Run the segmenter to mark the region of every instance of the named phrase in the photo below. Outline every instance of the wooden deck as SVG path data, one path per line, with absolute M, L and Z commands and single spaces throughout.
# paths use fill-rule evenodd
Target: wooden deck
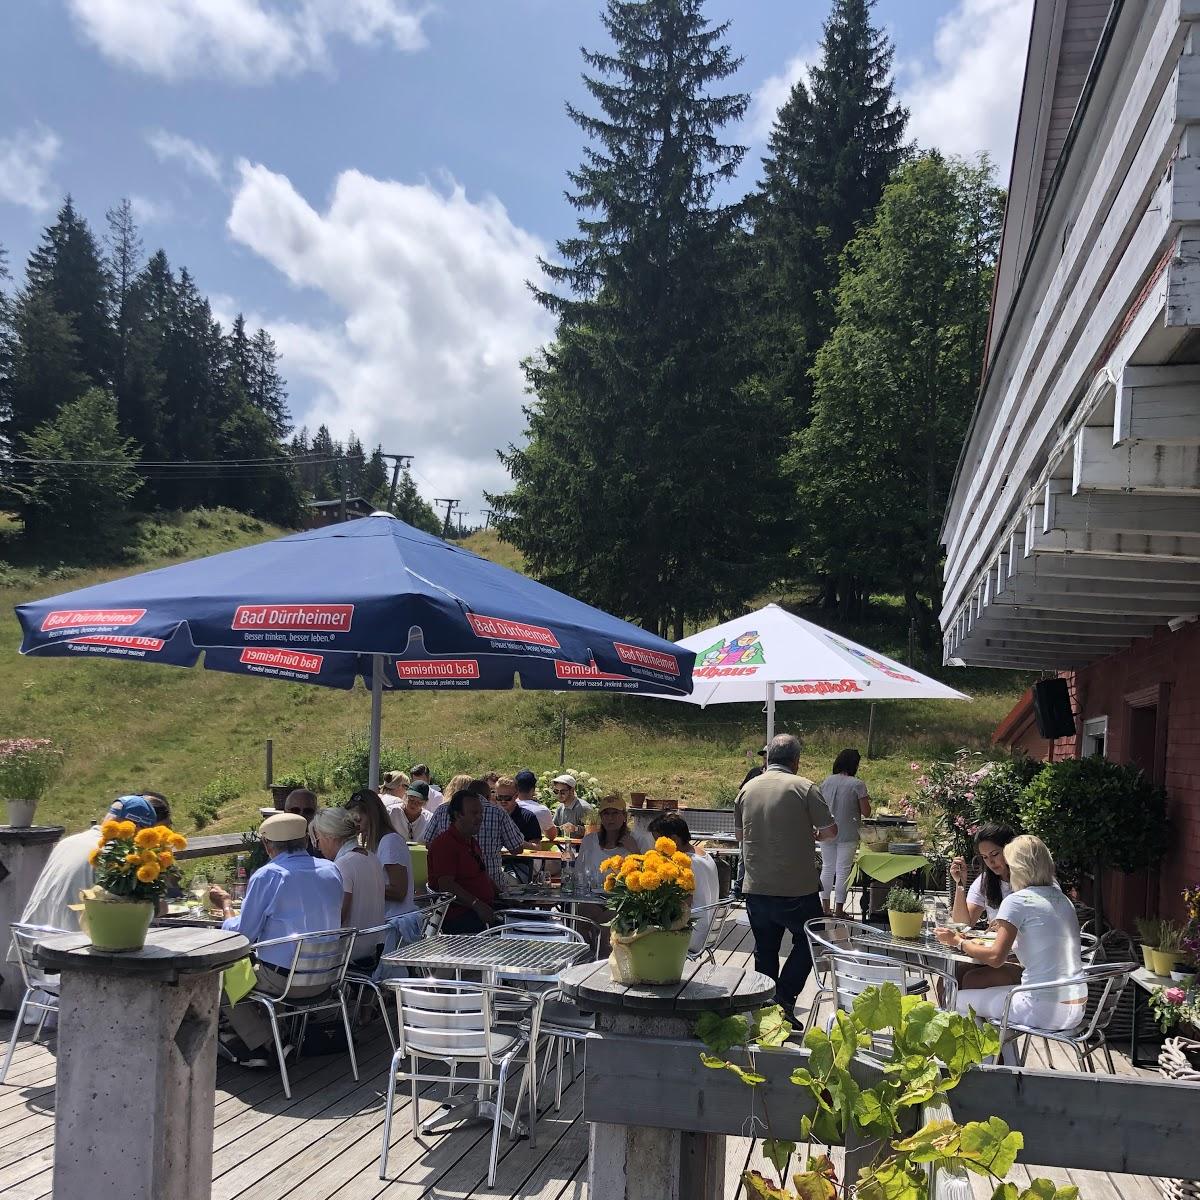
M 352 1080 L 345 1055 L 302 1059 L 292 1070 L 293 1097 L 285 1100 L 275 1071 L 248 1071 L 222 1063 L 218 1069 L 213 1171 L 213 1200 L 479 1200 L 582 1200 L 586 1195 L 587 1124 L 582 1119 L 582 1080 L 565 1087 L 561 1112 L 554 1112 L 552 1085 L 540 1109 L 536 1147 L 504 1138 L 495 1187 L 486 1187 L 489 1126 L 474 1125 L 415 1143 L 406 1099 L 394 1117 L 387 1182 L 377 1176 L 390 1048 L 381 1031 L 359 1042 L 360 1080 Z M 52 1195 L 52 1170 L 55 1066 L 53 1048 L 22 1042 L 0 1096 L 0 1196 L 8 1200 L 38 1200 Z M 1043 1169 L 1032 1173 L 1080 1185 L 1084 1200 L 1161 1200 L 1154 1181 L 1126 1176 Z M 744 1196 L 736 1181 L 743 1170 L 762 1163 L 755 1141 L 730 1138 L 727 1157 L 730 1200 Z M 748 926 L 730 923 L 718 956 L 740 965 L 753 950 Z M 1127 1058 L 1118 1058 L 1118 1070 L 1133 1074 Z M 978 1188 L 977 1196 L 990 1196 L 991 1189 Z M 1013 1181 L 1026 1179 L 1020 1167 Z

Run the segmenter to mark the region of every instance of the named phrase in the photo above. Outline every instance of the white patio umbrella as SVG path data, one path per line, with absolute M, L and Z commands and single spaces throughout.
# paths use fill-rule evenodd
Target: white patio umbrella
M 669 698 L 704 706 L 727 703 L 766 703 L 766 741 L 774 737 L 776 700 L 889 699 L 929 699 L 970 700 L 968 696 L 909 667 L 795 615 L 772 603 L 763 608 L 688 637 L 677 644 L 697 653 L 691 695 Z

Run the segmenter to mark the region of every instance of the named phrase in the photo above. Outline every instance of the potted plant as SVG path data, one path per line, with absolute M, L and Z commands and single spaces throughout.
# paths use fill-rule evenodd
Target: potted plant
M 1154 973 L 1161 977 L 1168 978 L 1184 954 L 1183 945 L 1183 927 L 1173 921 L 1163 921 L 1158 943 L 1151 953 Z
M 83 913 L 81 924 L 96 949 L 111 951 L 126 951 L 141 949 L 157 903 L 166 888 L 166 872 L 174 863 L 174 853 L 186 847 L 187 839 L 164 826 L 138 829 L 133 822 L 108 818 L 101 824 L 99 845 L 88 857 L 94 869 L 96 886 L 82 893 Z
M 615 983 L 669 984 L 680 981 L 691 938 L 691 900 L 696 885 L 689 856 L 678 851 L 670 838 L 658 838 L 653 849 L 645 853 L 611 857 L 600 863 L 609 907 L 612 912 L 610 972 Z
M 1143 961 L 1145 969 L 1153 973 L 1155 966 L 1152 955 L 1161 940 L 1163 921 L 1159 918 L 1144 917 L 1135 919 Z
M 1149 995 L 1149 1004 L 1159 1027 L 1164 1034 L 1183 1023 L 1200 1023 L 1200 995 L 1192 989 L 1186 989 L 1180 986 L 1158 987 Z
M 62 751 L 48 739 L 36 738 L 0 739 L 0 794 L 7 802 L 9 825 L 16 828 L 31 827 L 37 803 L 57 777 L 62 765 Z
M 282 810 L 289 794 L 294 790 L 306 786 L 304 777 L 298 773 L 284 773 L 270 785 L 274 805 L 276 809 Z
M 885 903 L 892 935 L 898 938 L 913 939 L 919 937 L 924 917 L 924 909 L 920 895 L 914 890 L 903 887 L 892 887 L 889 892 Z

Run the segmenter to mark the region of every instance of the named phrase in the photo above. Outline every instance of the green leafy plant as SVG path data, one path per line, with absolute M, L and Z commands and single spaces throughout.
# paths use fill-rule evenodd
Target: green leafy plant
M 1160 925 L 1159 937 L 1156 948 L 1165 953 L 1181 954 L 1185 950 L 1185 929 L 1181 924 L 1168 920 L 1163 920 Z
M 759 1069 L 759 1054 L 780 1048 L 792 1029 L 782 1009 L 773 1007 L 751 1015 L 723 1017 L 706 1012 L 696 1025 L 696 1035 L 706 1044 L 700 1060 L 709 1068 L 729 1070 L 755 1092 L 755 1102 L 768 1127 L 762 1150 L 777 1173 L 777 1184 L 755 1170 L 742 1176 L 748 1194 L 765 1200 L 836 1200 L 838 1193 L 861 1200 L 928 1200 L 928 1166 L 980 1175 L 995 1185 L 994 1200 L 1077 1200 L 1079 1190 L 1036 1178 L 1024 1191 L 1004 1181 L 1023 1146 L 1023 1136 L 997 1117 L 961 1125 L 951 1120 L 931 1120 L 913 1131 L 912 1111 L 952 1090 L 967 1071 L 999 1053 L 999 1035 L 992 1026 L 938 1008 L 927 1000 L 903 995 L 894 984 L 866 990 L 856 998 L 851 1012 L 838 1011 L 828 1031 L 814 1027 L 805 1035 L 806 1061 L 791 1072 L 790 1081 L 811 1095 L 814 1114 L 803 1117 L 792 1141 L 771 1126 L 768 1103 L 760 1090 L 766 1079 Z M 876 1156 L 853 1180 L 840 1181 L 830 1152 L 852 1130 L 866 1143 L 878 1145 Z M 881 1081 L 863 1088 L 850 1069 L 856 1054 L 869 1048 L 882 1064 Z M 787 1181 L 787 1168 L 800 1143 L 807 1143 L 806 1166 Z M 878 1035 L 890 1032 L 890 1050 L 883 1056 Z M 735 1047 L 744 1053 L 745 1065 L 727 1057 Z M 812 1154 L 814 1143 L 825 1152 Z
M 187 811 L 198 829 L 202 829 L 218 815 L 222 806 L 240 795 L 241 788 L 237 781 L 223 771 L 207 783 L 190 803 Z
M 1162 934 L 1163 922 L 1160 918 L 1152 917 L 1138 917 L 1135 922 L 1141 944 L 1151 947 L 1156 948 L 1160 945 L 1160 939 Z
M 885 906 L 886 910 L 901 913 L 914 913 L 923 912 L 922 898 L 915 890 L 904 887 L 892 887 L 888 893 Z
M 41 738 L 0 739 L 0 797 L 8 799 L 38 801 L 59 775 L 63 764 L 63 751 L 49 739 Z

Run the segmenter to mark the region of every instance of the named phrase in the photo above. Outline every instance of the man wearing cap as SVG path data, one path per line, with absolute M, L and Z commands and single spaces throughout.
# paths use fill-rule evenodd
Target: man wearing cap
M 210 888 L 210 898 L 225 914 L 223 928 L 242 933 L 252 944 L 289 936 L 340 928 L 343 891 L 341 878 L 334 864 L 308 854 L 308 824 L 300 814 L 278 813 L 264 820 L 259 829 L 259 838 L 269 860 L 250 879 L 240 914 L 234 915 L 229 895 L 219 887 Z M 271 1028 L 259 1004 L 244 1001 L 221 1012 L 230 1029 L 220 1038 L 223 1055 L 247 1067 L 266 1066 L 269 1061 L 264 1050 L 271 1038 Z M 296 953 L 293 945 L 263 948 L 257 955 L 257 990 L 271 995 L 282 994 Z M 310 987 L 293 986 L 288 994 L 298 999 L 325 991 L 325 985 Z
M 509 815 L 490 802 L 491 786 L 485 778 L 471 781 L 465 790 L 473 792 L 484 802 L 480 828 L 472 832 L 480 846 L 486 870 L 493 883 L 500 884 L 502 872 L 502 853 L 506 850 L 517 854 L 523 849 L 536 849 L 538 842 L 528 841 Z M 431 846 L 435 839 L 452 827 L 452 815 L 447 804 L 435 809 L 424 836 L 425 843 Z M 430 869 L 430 879 L 434 878 Z
M 554 829 L 553 815 L 548 807 L 538 801 L 536 792 L 537 778 L 533 771 L 526 769 L 516 772 L 515 779 L 517 801 L 521 808 L 534 814 L 544 835 L 549 835 Z
M 94 885 L 94 873 L 88 857 L 99 841 L 98 823 L 86 830 L 61 839 L 54 847 L 36 882 L 20 919 L 22 923 L 45 926 L 74 932 L 79 928 L 77 916 L 68 906 L 79 903 L 79 892 Z M 112 804 L 106 815 L 115 820 L 129 820 L 140 828 L 147 828 L 160 823 L 152 802 L 141 795 L 125 795 Z
M 478 837 L 487 811 L 500 812 L 473 788 L 458 791 L 437 811 L 447 813 L 450 824 L 429 843 L 428 872 L 430 883 L 437 891 L 451 894 L 456 900 L 447 910 L 442 926 L 444 932 L 452 934 L 476 934 L 496 920 L 493 908 L 496 897 L 496 887 L 486 865 Z
M 552 780 L 552 789 L 557 802 L 554 812 L 554 824 L 564 833 L 583 833 L 587 816 L 591 813 L 589 807 L 576 796 L 576 779 L 571 774 L 562 774 Z
M 804 926 L 808 920 L 822 917 L 815 842 L 835 840 L 838 827 L 817 785 L 798 774 L 801 750 L 800 740 L 791 734 L 780 734 L 769 742 L 766 771 L 741 789 L 735 801 L 735 836 L 740 844 L 745 865 L 744 892 L 748 919 L 755 941 L 755 969 L 776 981 L 777 1002 L 792 1019 L 798 998 L 811 972 L 812 960 Z M 781 970 L 779 958 L 784 933 L 791 934 L 791 950 Z
M 431 811 L 445 802 L 444 796 L 441 790 L 436 786 L 432 780 L 430 769 L 426 764 L 421 763 L 414 765 L 410 773 L 411 778 L 410 782 L 424 782 L 428 788 L 427 810 Z
M 422 841 L 432 817 L 425 807 L 429 786 L 420 780 L 409 784 L 403 804 L 399 807 L 389 808 L 388 815 L 393 828 L 407 842 L 417 842 Z

